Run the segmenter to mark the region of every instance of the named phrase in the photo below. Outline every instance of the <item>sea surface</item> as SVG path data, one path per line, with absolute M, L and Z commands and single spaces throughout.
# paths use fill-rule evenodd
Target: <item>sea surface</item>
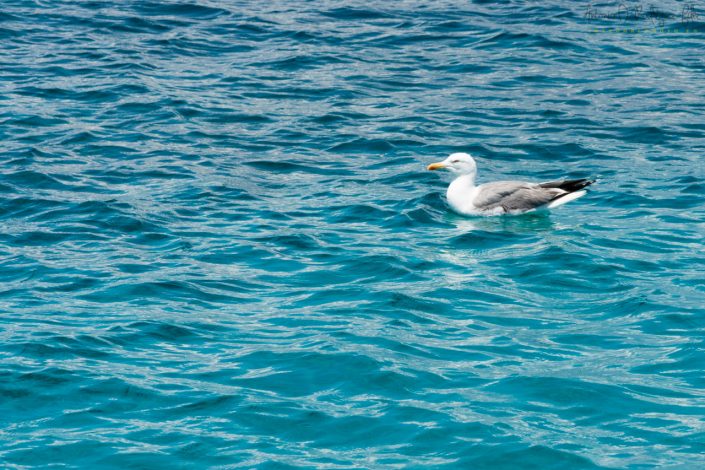
M 585 17 L 587 2 L 355 1 L 149 1 L 2 0 L 0 22 L 0 467 L 12 469 L 51 468 L 189 469 L 216 468 L 454 468 L 489 469 L 704 468 L 705 457 L 705 5 L 694 2 L 699 18 L 684 26 L 681 2 L 659 2 L 663 15 L 630 19 Z M 479 181 L 597 177 L 588 195 L 546 216 L 466 218 L 451 213 L 443 196 L 451 175 L 424 169 L 453 152 L 470 152 L 478 161 Z M 619 5 L 605 2 L 594 7 L 607 16 Z

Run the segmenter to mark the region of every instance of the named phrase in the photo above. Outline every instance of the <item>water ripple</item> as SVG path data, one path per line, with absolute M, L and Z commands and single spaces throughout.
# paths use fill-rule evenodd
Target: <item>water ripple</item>
M 11 0 L 0 10 L 0 117 L 4 162 L 0 175 L 0 326 L 0 458 L 9 468 L 85 467 L 438 468 L 589 468 L 696 467 L 705 463 L 703 386 L 705 190 L 702 67 L 698 46 L 704 23 L 692 22 L 690 33 L 602 31 L 615 23 L 587 21 L 583 7 L 555 0 L 541 5 L 482 2 L 307 4 L 236 2 L 122 2 Z M 454 151 L 472 152 L 480 163 L 480 179 L 599 177 L 590 195 L 552 215 L 468 220 L 450 213 L 442 196 L 447 182 L 423 168 Z M 676 11 L 680 6 L 668 1 L 661 8 Z

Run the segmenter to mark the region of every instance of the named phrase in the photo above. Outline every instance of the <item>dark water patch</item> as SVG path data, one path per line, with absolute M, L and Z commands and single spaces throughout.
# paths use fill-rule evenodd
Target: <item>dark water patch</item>
M 646 144 L 663 144 L 673 139 L 673 137 L 667 132 L 660 128 L 651 126 L 649 127 L 635 127 L 622 129 L 620 133 L 623 140 L 631 142 L 634 142 Z
M 356 93 L 344 88 L 317 88 L 296 86 L 290 87 L 280 87 L 269 91 L 247 92 L 243 93 L 243 97 L 250 99 L 292 100 L 315 101 L 325 101 L 331 99 L 351 99 L 356 98 Z
M 92 359 L 103 359 L 110 356 L 110 354 L 96 349 L 83 346 L 79 343 L 73 344 L 71 340 L 63 341 L 58 341 L 54 340 L 49 340 L 45 343 L 29 342 L 17 344 L 13 344 L 12 349 L 14 353 L 23 356 L 39 358 L 51 358 L 59 360 L 65 360 L 77 357 Z
M 190 18 L 201 20 L 211 20 L 221 16 L 229 16 L 230 13 L 228 9 L 214 7 L 187 2 L 179 3 L 171 3 L 165 4 L 148 1 L 138 3 L 133 6 L 135 12 L 143 15 L 154 16 L 168 16 Z
M 348 21 L 349 20 L 372 20 L 393 18 L 392 14 L 379 10 L 381 9 L 365 8 L 341 7 L 321 12 L 321 15 L 338 20 Z
M 114 102 L 122 98 L 122 92 L 135 93 L 142 93 L 149 90 L 137 85 L 122 85 L 112 89 L 108 88 L 82 89 L 65 89 L 52 87 L 48 88 L 44 88 L 33 86 L 22 87 L 15 92 L 21 95 L 56 100 L 69 100 L 79 102 L 95 103 L 106 102 Z
M 313 121 L 322 124 L 331 124 L 348 121 L 353 122 L 357 122 L 363 119 L 368 119 L 371 117 L 369 115 L 361 113 L 356 113 L 344 112 L 336 111 L 338 112 L 331 113 L 316 117 L 312 118 Z
M 118 32 L 139 33 L 149 33 L 158 34 L 168 32 L 172 30 L 172 26 L 163 24 L 156 21 L 152 21 L 138 17 L 129 17 L 121 23 L 108 23 L 110 28 L 114 31 Z
M 330 211 L 329 218 L 332 223 L 366 223 L 370 221 L 379 220 L 385 220 L 397 216 L 397 213 L 391 210 L 387 210 L 375 206 L 363 204 L 349 206 L 333 206 L 329 208 Z
M 245 164 L 260 170 L 263 170 L 275 173 L 285 173 L 285 174 L 298 172 L 325 175 L 344 175 L 349 174 L 349 172 L 334 168 L 327 168 L 317 165 L 311 165 L 295 163 L 286 160 L 272 161 L 264 160 L 266 161 L 253 161 L 245 162 Z
M 497 468 L 519 466 L 525 465 L 527 461 L 534 462 L 529 468 L 560 468 L 566 466 L 577 469 L 589 469 L 610 468 L 598 466 L 585 457 L 566 451 L 559 450 L 544 446 L 531 446 L 524 449 L 498 453 L 494 452 L 486 452 L 479 456 L 468 456 L 458 461 L 458 464 L 481 468 Z
M 128 331 L 130 335 L 143 334 L 158 340 L 176 341 L 193 340 L 201 335 L 195 330 L 186 326 L 159 322 L 154 322 L 138 321 L 125 326 L 124 328 L 120 328 L 121 331 Z M 114 340 L 119 337 L 113 335 L 110 340 Z
M 503 48 L 508 47 L 536 47 L 544 49 L 559 50 L 583 51 L 586 49 L 574 41 L 565 41 L 553 39 L 539 34 L 515 33 L 505 31 L 478 42 L 474 47 L 481 49 L 485 48 L 494 47 L 498 45 Z
M 199 288 L 194 284 L 182 281 L 160 281 L 158 282 L 149 282 L 117 285 L 113 287 L 80 295 L 81 299 L 93 302 L 104 303 L 126 303 L 131 302 L 158 303 L 159 299 L 166 296 L 176 301 L 191 302 L 197 305 L 226 304 L 236 302 L 248 302 L 247 298 L 241 296 L 229 295 Z
M 535 238 L 516 233 L 511 233 L 499 231 L 475 231 L 455 236 L 449 240 L 449 245 L 461 249 L 484 250 L 505 246 L 509 243 L 516 242 L 520 242 L 524 243 L 536 241 Z
M 280 71 L 296 71 L 316 68 L 320 66 L 328 66 L 331 64 L 342 64 L 347 62 L 343 59 L 336 56 L 327 56 L 315 55 L 307 56 L 297 55 L 288 58 L 275 61 L 259 62 L 251 64 L 252 66 L 259 67 L 265 67 Z
M 273 119 L 265 115 L 238 114 L 228 113 L 218 113 L 218 114 L 205 119 L 210 122 L 217 123 L 267 123 L 274 122 Z
M 338 144 L 326 150 L 328 151 L 338 153 L 376 152 L 387 152 L 394 149 L 394 145 L 388 141 L 376 139 L 374 140 L 359 138 L 344 143 Z
M 50 127 L 64 124 L 67 122 L 61 119 L 38 116 L 26 116 L 12 119 L 4 122 L 4 124 L 27 128 L 46 127 Z
M 389 256 L 379 255 L 366 255 L 354 260 L 347 261 L 341 269 L 348 271 L 361 281 L 368 281 L 372 279 L 376 279 L 389 277 L 394 278 L 418 278 L 415 268 L 421 267 L 416 265 L 406 267 L 397 259 Z

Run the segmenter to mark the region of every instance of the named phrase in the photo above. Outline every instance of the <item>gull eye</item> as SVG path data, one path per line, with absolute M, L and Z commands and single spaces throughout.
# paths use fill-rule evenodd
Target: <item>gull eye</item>
M 452 160 L 451 163 L 458 163 L 461 161 L 457 159 L 456 160 Z

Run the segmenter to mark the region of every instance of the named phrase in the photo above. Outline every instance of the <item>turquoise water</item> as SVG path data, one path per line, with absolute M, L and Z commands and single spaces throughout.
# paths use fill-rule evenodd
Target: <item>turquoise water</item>
M 2 150 L 0 221 L 0 460 L 5 468 L 493 468 L 695 468 L 705 466 L 705 165 L 703 22 L 682 33 L 676 17 L 666 18 L 666 31 L 593 31 L 621 24 L 611 19 L 588 21 L 579 2 L 353 2 L 198 2 L 5 0 L 0 15 L 0 130 Z M 425 171 L 425 166 L 459 150 L 475 155 L 481 180 L 598 177 L 589 194 L 549 215 L 465 219 L 449 212 L 443 197 L 449 176 Z M 679 15 L 679 3 L 665 2 L 659 8 Z

